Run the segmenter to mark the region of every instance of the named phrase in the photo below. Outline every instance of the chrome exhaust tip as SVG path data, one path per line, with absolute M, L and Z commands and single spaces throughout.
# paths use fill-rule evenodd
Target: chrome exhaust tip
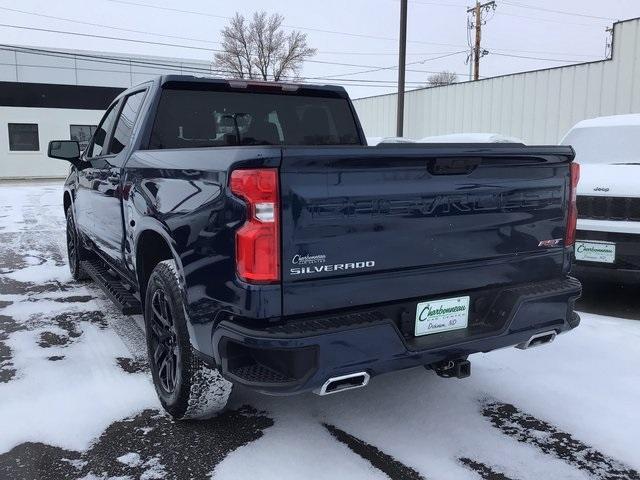
M 557 333 L 554 329 L 550 331 L 544 332 L 536 334 L 530 337 L 526 342 L 516 345 L 516 348 L 522 349 L 526 349 L 535 347 L 550 343 L 557 337 Z
M 370 375 L 366 372 L 360 372 L 351 374 L 329 378 L 322 386 L 320 389 L 314 392 L 315 393 L 322 396 L 345 391 L 353 389 L 365 387 L 368 383 L 370 379 Z

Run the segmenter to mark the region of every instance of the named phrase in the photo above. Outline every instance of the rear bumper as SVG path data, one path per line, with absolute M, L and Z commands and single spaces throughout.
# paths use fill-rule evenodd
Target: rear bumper
M 619 268 L 607 266 L 600 266 L 597 264 L 583 262 L 575 263 L 571 273 L 584 282 L 595 281 L 605 281 L 626 284 L 635 284 L 640 283 L 640 269 L 633 269 Z
M 572 268 L 572 274 L 584 281 L 597 280 L 602 280 L 623 283 L 640 283 L 640 234 L 583 230 L 577 230 L 577 240 L 588 240 L 612 242 L 616 244 L 616 257 L 615 262 L 611 264 L 594 262 L 576 261 Z M 638 222 L 626 222 L 636 224 L 636 231 Z
M 498 289 L 484 289 L 467 292 L 457 292 L 449 296 L 470 295 L 471 301 L 468 329 L 417 337 L 413 335 L 415 307 L 419 299 L 327 316 L 298 318 L 264 328 L 258 328 L 240 320 L 224 320 L 215 328 L 212 339 L 216 365 L 220 367 L 224 376 L 232 381 L 269 394 L 284 395 L 319 389 L 328 378 L 359 372 L 366 372 L 371 376 L 421 365 L 425 365 L 523 343 L 536 333 L 553 330 L 560 334 L 579 325 L 579 318 L 574 311 L 574 304 L 581 291 L 581 285 L 576 279 L 569 277 L 563 279 L 520 285 Z

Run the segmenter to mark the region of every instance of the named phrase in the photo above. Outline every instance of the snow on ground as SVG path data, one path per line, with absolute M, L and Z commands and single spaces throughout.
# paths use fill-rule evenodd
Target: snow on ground
M 10 359 L 3 361 L 3 370 L 14 372 L 10 381 L 0 384 L 0 419 L 15 419 L 10 422 L 4 422 L 0 436 L 0 451 L 5 451 L 22 442 L 39 441 L 70 449 L 83 450 L 114 421 L 146 408 L 158 407 L 153 387 L 146 376 L 128 374 L 119 367 L 116 359 L 133 356 L 109 324 L 117 313 L 94 288 L 73 282 L 66 264 L 64 249 L 64 221 L 61 204 L 61 188 L 46 185 L 28 186 L 0 186 L 0 203 L 7 214 L 0 218 L 1 263 L 0 316 L 11 320 L 19 329 L 8 336 L 3 343 L 10 352 Z
M 268 397 L 239 388 L 233 393 L 230 413 L 202 423 L 175 423 L 161 412 L 144 363 L 144 338 L 137 318 L 122 317 L 94 285 L 73 283 L 66 269 L 60 185 L 0 184 L 0 433 L 0 478 L 98 478 L 333 479 L 421 478 L 434 479 L 500 478 L 517 480 L 618 478 L 640 480 L 640 455 L 638 448 L 640 389 L 640 322 L 584 313 L 580 327 L 545 347 L 524 351 L 509 349 L 472 356 L 472 376 L 466 380 L 442 379 L 420 368 L 374 378 L 367 388 L 324 397 L 308 394 L 292 397 Z
M 640 380 L 637 363 L 640 358 L 640 323 L 584 314 L 581 327 L 558 338 L 554 344 L 526 351 L 507 349 L 472 357 L 472 377 L 464 380 L 441 379 L 419 368 L 375 378 L 367 388 L 322 398 L 311 395 L 287 398 L 273 398 L 245 395 L 243 400 L 266 408 L 274 418 L 276 425 L 289 424 L 291 428 L 269 429 L 261 439 L 232 453 L 218 466 L 215 478 L 247 478 L 271 458 L 278 467 L 264 478 L 282 478 L 291 449 L 283 449 L 282 445 L 292 445 L 295 451 L 306 450 L 305 461 L 317 466 L 329 453 L 317 422 L 329 422 L 377 447 L 430 478 L 469 478 L 469 473 L 457 459 L 468 456 L 494 466 L 511 477 L 521 479 L 559 478 L 574 479 L 589 477 L 561 461 L 513 440 L 491 426 L 480 412 L 484 400 L 511 403 L 523 411 L 554 425 L 601 451 L 640 471 L 640 455 L 638 451 Z M 336 478 L 332 470 L 317 478 Z

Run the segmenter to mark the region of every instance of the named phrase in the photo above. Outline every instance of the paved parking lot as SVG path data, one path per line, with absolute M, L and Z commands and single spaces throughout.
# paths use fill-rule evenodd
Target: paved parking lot
M 0 479 L 122 478 L 141 479 L 345 478 L 442 479 L 640 479 L 640 415 L 637 408 L 640 403 L 640 299 L 635 288 L 604 284 L 588 285 L 580 305 L 582 326 L 548 346 L 526 351 L 510 349 L 473 356 L 473 377 L 463 380 L 444 380 L 420 368 L 375 378 L 367 388 L 324 398 L 311 394 L 286 398 L 272 398 L 239 389 L 234 392 L 230 411 L 209 421 L 175 423 L 161 411 L 147 372 L 140 318 L 121 316 L 93 284 L 72 282 L 66 264 L 61 182 L 0 185 Z

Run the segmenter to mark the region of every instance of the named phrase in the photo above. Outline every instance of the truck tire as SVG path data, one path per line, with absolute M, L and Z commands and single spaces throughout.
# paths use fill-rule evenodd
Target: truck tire
M 145 297 L 144 315 L 149 362 L 156 391 L 164 409 L 176 419 L 206 419 L 224 410 L 228 401 L 233 385 L 221 376 L 219 371 L 206 365 L 194 352 L 189 340 L 179 276 L 174 260 L 166 260 L 159 263 L 154 269 L 149 279 Z
M 77 281 L 83 281 L 89 278 L 82 268 L 80 262 L 88 258 L 89 253 L 82 243 L 78 235 L 71 206 L 68 206 L 66 213 L 66 240 L 68 259 L 69 268 L 73 279 Z

